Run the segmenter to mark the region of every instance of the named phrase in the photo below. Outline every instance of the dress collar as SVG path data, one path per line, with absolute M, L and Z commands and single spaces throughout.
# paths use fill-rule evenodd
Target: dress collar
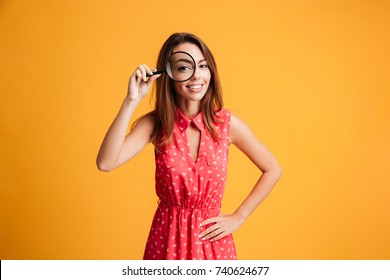
M 179 128 L 182 132 L 186 130 L 191 123 L 192 121 L 196 127 L 200 130 L 203 131 L 205 126 L 204 124 L 203 117 L 201 112 L 199 112 L 197 116 L 196 116 L 192 119 L 186 117 L 181 111 L 177 106 L 178 117 L 176 122 Z

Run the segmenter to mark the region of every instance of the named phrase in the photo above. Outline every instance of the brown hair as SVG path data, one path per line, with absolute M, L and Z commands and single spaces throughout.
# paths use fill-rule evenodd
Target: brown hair
M 175 47 L 184 43 L 191 43 L 196 45 L 201 51 L 206 60 L 211 73 L 211 77 L 208 89 L 201 101 L 201 110 L 206 128 L 212 137 L 217 140 L 218 135 L 214 127 L 214 123 L 218 122 L 216 112 L 220 111 L 223 107 L 222 92 L 219 77 L 215 60 L 210 50 L 202 40 L 195 35 L 190 33 L 174 33 L 166 40 L 159 53 L 157 64 L 157 69 L 164 69 L 170 55 Z M 177 117 L 176 103 L 173 88 L 173 81 L 167 75 L 163 75 L 155 81 L 154 94 L 155 106 L 155 110 L 143 116 L 153 116 L 155 124 L 154 130 L 150 140 L 155 146 L 157 150 L 163 145 L 170 142 L 172 137 L 175 121 Z

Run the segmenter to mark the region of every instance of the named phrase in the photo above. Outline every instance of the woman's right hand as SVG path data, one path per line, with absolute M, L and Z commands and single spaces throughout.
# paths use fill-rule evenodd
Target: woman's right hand
M 146 96 L 154 80 L 161 76 L 161 74 L 155 75 L 148 77 L 147 78 L 147 74 L 153 75 L 153 71 L 157 71 L 157 69 L 152 69 L 147 66 L 148 65 L 143 64 L 139 65 L 135 71 L 130 77 L 129 81 L 127 98 L 131 101 L 139 101 L 144 97 Z

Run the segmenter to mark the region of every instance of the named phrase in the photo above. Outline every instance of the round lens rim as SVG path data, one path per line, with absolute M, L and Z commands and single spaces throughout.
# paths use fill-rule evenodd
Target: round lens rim
M 179 82 L 184 82 L 190 80 L 192 78 L 196 71 L 196 64 L 194 58 L 188 53 L 184 51 L 177 51 L 175 52 L 170 54 L 170 56 L 169 56 L 165 67 L 165 71 L 168 76 L 174 81 Z M 184 80 L 177 80 L 173 79 L 173 77 L 168 73 L 171 73 L 171 71 L 168 71 L 168 64 L 170 64 L 170 58 L 174 55 L 179 53 L 181 53 L 185 54 L 190 57 L 193 63 L 194 67 L 193 71 L 190 77 Z

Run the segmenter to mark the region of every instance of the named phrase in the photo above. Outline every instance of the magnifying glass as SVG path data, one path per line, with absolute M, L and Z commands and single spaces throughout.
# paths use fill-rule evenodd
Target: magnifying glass
M 178 51 L 171 54 L 164 69 L 152 73 L 155 75 L 165 73 L 173 80 L 179 82 L 183 82 L 189 80 L 194 74 L 196 70 L 196 64 L 194 59 L 189 53 L 182 51 Z M 147 76 L 152 76 L 148 74 Z

